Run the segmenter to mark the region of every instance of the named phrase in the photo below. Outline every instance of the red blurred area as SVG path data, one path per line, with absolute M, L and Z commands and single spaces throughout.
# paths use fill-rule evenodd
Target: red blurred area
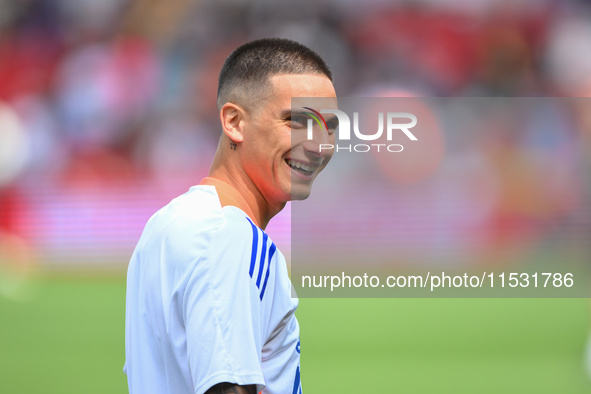
M 333 68 L 338 95 L 345 97 L 392 88 L 412 91 L 415 96 L 551 96 L 588 95 L 591 84 L 591 56 L 586 46 L 591 40 L 591 16 L 589 2 L 527 2 L 527 6 L 509 2 L 419 2 L 415 3 L 310 1 L 297 5 L 280 0 L 263 8 L 248 2 L 192 2 L 172 0 L 163 4 L 146 0 L 83 1 L 34 0 L 23 2 L 4 2 L 0 24 L 0 100 L 9 104 L 19 116 L 28 142 L 25 168 L 8 184 L 0 185 L 0 228 L 5 232 L 22 234 L 36 249 L 60 259 L 75 249 L 80 252 L 71 260 L 115 250 L 122 255 L 128 254 L 150 214 L 206 174 L 220 133 L 216 108 L 217 74 L 227 54 L 240 43 L 267 35 L 293 38 L 317 50 Z M 583 205 L 591 194 L 587 175 L 576 188 L 572 179 L 551 188 L 566 190 L 563 194 L 547 191 L 548 180 L 538 177 L 544 166 L 529 172 L 523 154 L 536 145 L 535 138 L 523 143 L 509 142 L 507 147 L 481 154 L 480 160 L 498 160 L 498 164 L 523 168 L 522 174 L 500 179 L 504 192 L 495 217 L 485 226 L 500 243 L 519 236 L 524 226 L 531 228 L 540 217 L 560 216 L 576 194 Z M 430 142 L 413 148 L 405 142 L 415 161 L 400 162 L 399 158 L 378 158 L 378 167 L 407 187 L 430 180 L 441 168 L 442 159 L 458 153 L 457 141 L 444 141 L 438 120 L 433 116 L 426 139 Z M 440 176 L 474 178 L 459 165 Z M 588 164 L 587 149 L 570 155 Z M 580 114 L 581 130 L 588 130 L 588 121 Z M 428 119 L 429 109 L 413 108 Z M 552 196 L 533 203 L 528 201 L 541 195 Z M 480 150 L 488 141 L 474 144 Z M 458 154 L 458 164 L 466 158 Z M 282 226 L 287 234 L 288 220 Z

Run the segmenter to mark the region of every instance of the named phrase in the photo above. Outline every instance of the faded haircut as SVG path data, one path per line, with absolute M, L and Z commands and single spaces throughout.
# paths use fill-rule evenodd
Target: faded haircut
M 217 99 L 218 111 L 228 101 L 242 106 L 251 109 L 253 104 L 263 101 L 270 86 L 270 77 L 274 75 L 287 74 L 313 74 L 324 75 L 332 81 L 332 73 L 322 58 L 315 52 L 307 47 L 292 40 L 276 38 L 265 38 L 246 43 L 234 50 L 225 61 L 219 76 Z

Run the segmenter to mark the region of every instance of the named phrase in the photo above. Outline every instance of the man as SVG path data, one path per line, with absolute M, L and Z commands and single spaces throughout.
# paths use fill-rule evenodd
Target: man
M 312 140 L 307 136 L 307 120 L 299 110 L 292 114 L 291 97 L 324 97 L 323 108 L 336 108 L 336 98 L 330 70 L 317 54 L 296 42 L 280 39 L 264 39 L 248 43 L 235 50 L 227 59 L 220 73 L 217 103 L 223 132 L 208 177 L 156 213 L 147 224 L 132 257 L 128 270 L 126 312 L 126 370 L 130 393 L 301 393 L 299 362 L 300 353 L 299 326 L 294 314 L 298 303 L 291 295 L 291 286 L 284 257 L 264 231 L 270 219 L 282 209 L 288 200 L 308 198 L 313 180 L 331 159 L 331 153 L 318 149 L 321 143 L 334 143 L 334 131 L 315 126 Z

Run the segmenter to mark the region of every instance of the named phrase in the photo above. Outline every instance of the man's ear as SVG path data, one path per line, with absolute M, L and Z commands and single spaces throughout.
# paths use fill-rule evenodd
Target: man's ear
M 246 114 L 243 108 L 233 103 L 227 102 L 222 107 L 220 110 L 220 118 L 223 131 L 234 143 L 239 143 L 243 141 L 243 127 Z

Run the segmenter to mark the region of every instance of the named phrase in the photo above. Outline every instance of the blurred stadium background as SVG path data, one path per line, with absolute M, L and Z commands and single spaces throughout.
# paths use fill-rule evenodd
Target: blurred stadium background
M 411 91 L 424 96 L 480 96 L 515 97 L 530 96 L 587 97 L 591 92 L 591 3 L 587 1 L 522 0 L 517 2 L 486 0 L 355 1 L 351 0 L 302 1 L 78 0 L 0 0 L 0 317 L 0 391 L 8 393 L 126 393 L 123 341 L 125 273 L 128 258 L 150 214 L 205 176 L 219 136 L 215 103 L 217 75 L 226 55 L 245 40 L 275 35 L 297 40 L 317 50 L 333 69 L 339 96 L 364 96 L 388 89 Z M 302 327 L 304 385 L 307 393 L 344 392 L 489 392 L 582 393 L 591 391 L 583 361 L 590 311 L 588 300 L 441 300 L 303 299 L 298 314 Z M 541 205 L 528 203 L 544 181 L 544 169 L 528 153 L 539 151 L 539 138 L 515 138 L 494 128 L 477 144 L 495 144 L 504 153 L 497 161 L 508 168 L 501 174 L 525 174 L 505 181 L 494 220 L 494 239 L 502 243 L 529 227 L 527 242 L 547 243 L 564 227 L 577 230 L 577 245 L 587 254 L 591 222 L 591 116 L 583 110 L 577 119 L 579 134 L 541 141 L 554 149 L 547 159 L 567 163 L 555 177 L 563 182 L 542 189 L 561 189 Z M 268 229 L 275 242 L 289 250 L 290 211 L 286 210 Z M 421 183 L 403 182 L 398 187 L 420 188 Z M 413 200 L 421 197 L 414 189 L 404 189 Z M 474 162 L 463 162 L 451 169 L 460 171 Z

